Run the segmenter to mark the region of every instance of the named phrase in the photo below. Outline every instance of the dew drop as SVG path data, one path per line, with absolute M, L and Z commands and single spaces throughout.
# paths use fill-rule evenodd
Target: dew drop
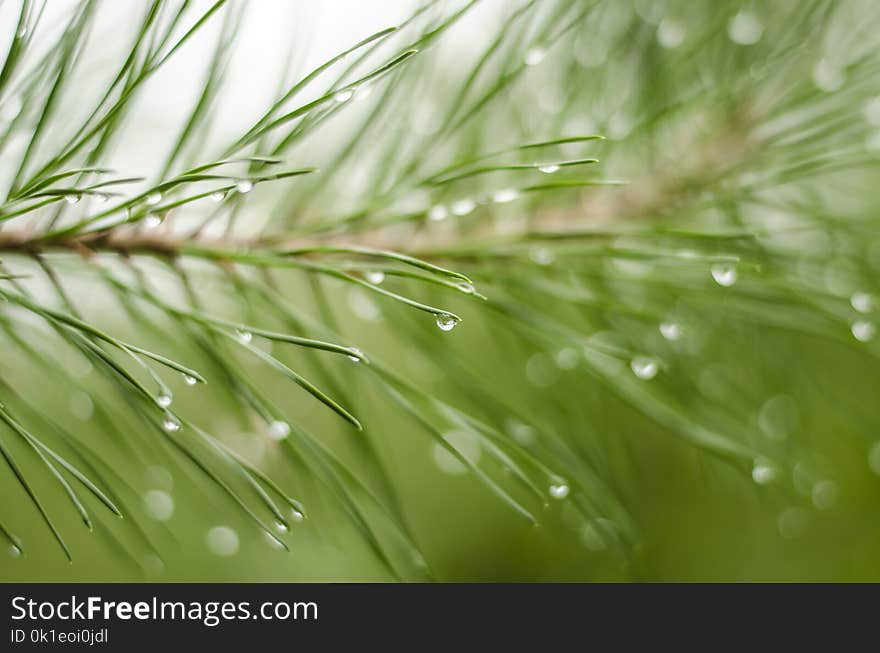
M 556 482 L 549 487 L 549 493 L 552 498 L 559 500 L 565 499 L 569 495 L 570 489 L 568 485 L 564 482 Z
M 455 283 L 455 285 L 458 289 L 460 291 L 466 294 L 474 294 L 475 290 L 474 285 L 470 282 L 462 280 Z
M 664 48 L 671 49 L 679 47 L 684 41 L 686 34 L 685 30 L 681 23 L 671 18 L 664 18 L 657 27 L 657 39 L 659 44 Z
M 354 90 L 350 89 L 339 90 L 333 97 L 334 101 L 341 104 L 351 100 L 354 95 Z
M 428 219 L 434 221 L 440 221 L 446 219 L 448 216 L 448 211 L 444 206 L 440 205 L 436 205 L 431 208 L 428 213 Z
M 832 508 L 837 502 L 839 495 L 839 487 L 834 481 L 824 480 L 816 483 L 812 488 L 811 497 L 813 503 L 819 510 L 826 510 Z
M 873 298 L 870 294 L 862 292 L 858 292 L 851 295 L 850 302 L 854 310 L 860 313 L 868 313 L 872 311 L 874 306 Z
M 752 477 L 754 482 L 760 485 L 766 485 L 771 483 L 776 479 L 777 473 L 775 468 L 770 463 L 763 459 L 756 459 L 753 466 L 752 473 Z
M 275 527 L 278 532 L 285 533 L 289 531 L 289 528 L 285 523 L 278 521 L 275 522 Z
M 648 380 L 653 379 L 659 371 L 659 366 L 656 360 L 648 357 L 637 357 L 631 360 L 630 366 L 632 371 L 638 379 Z
M 145 199 L 146 204 L 151 206 L 155 206 L 161 202 L 163 197 L 160 192 L 155 192 L 147 195 Z
M 81 198 L 80 194 L 68 194 L 64 196 L 65 201 L 69 204 L 76 204 L 80 202 Z
M 728 26 L 728 34 L 731 40 L 740 45 L 752 45 L 760 41 L 763 34 L 763 26 L 759 19 L 753 14 L 745 11 L 741 11 L 731 20 Z
M 155 214 L 148 214 L 144 220 L 144 224 L 145 228 L 150 229 L 156 228 L 161 225 L 163 221 L 161 217 Z
M 193 386 L 197 383 L 197 379 L 194 377 L 190 375 L 184 374 L 183 377 L 184 383 L 189 386 Z
M 218 203 L 222 202 L 226 197 L 226 193 L 222 191 L 217 191 L 210 195 L 211 200 Z
M 287 422 L 280 420 L 275 420 L 269 424 L 269 433 L 273 440 L 279 441 L 283 440 L 289 436 L 291 430 L 290 426 Z
M 729 287 L 735 284 L 738 278 L 738 274 L 735 266 L 728 263 L 717 263 L 711 267 L 711 274 L 716 283 L 724 287 Z
M 438 315 L 436 319 L 436 325 L 440 330 L 448 332 L 455 328 L 459 321 L 454 315 L 442 313 Z
M 492 194 L 492 201 L 499 204 L 509 203 L 519 198 L 519 192 L 515 189 L 501 189 Z
M 378 285 L 382 283 L 385 279 L 385 273 L 380 270 L 372 270 L 365 273 L 365 277 L 368 282 L 374 285 Z
M 780 535 L 788 539 L 794 539 L 802 535 L 807 526 L 809 519 L 809 514 L 805 509 L 798 507 L 793 507 L 785 510 L 780 513 L 777 519 L 777 525 Z
M 162 424 L 163 428 L 166 432 L 173 433 L 180 431 L 181 426 L 180 422 L 176 418 L 169 416 L 164 419 Z
M 152 518 L 158 521 L 164 522 L 169 520 L 173 515 L 175 506 L 172 496 L 166 492 L 161 490 L 150 490 L 144 494 L 143 501 L 146 510 Z
M 171 406 L 172 402 L 172 396 L 168 394 L 163 392 L 158 395 L 155 400 L 157 405 L 162 408 L 167 408 Z
M 249 180 L 239 180 L 236 185 L 236 190 L 242 194 L 246 194 L 252 191 L 254 186 L 253 182 Z
M 867 342 L 872 340 L 876 334 L 876 326 L 871 322 L 863 320 L 858 320 L 852 323 L 851 328 L 852 335 L 860 342 Z
M 22 556 L 22 551 L 20 547 L 12 542 L 7 549 L 9 555 L 14 558 L 18 558 Z
M 251 342 L 253 338 L 253 334 L 248 331 L 243 330 L 239 330 L 235 333 L 239 341 L 244 344 L 247 344 Z
M 304 517 L 303 513 L 295 509 L 291 509 L 291 516 L 292 520 L 299 523 L 303 521 Z
M 364 357 L 363 353 L 360 349 L 355 347 L 348 348 L 353 353 L 347 357 L 354 362 L 361 362 Z
M 457 216 L 465 216 L 471 213 L 476 208 L 476 204 L 473 200 L 466 198 L 455 202 L 452 204 L 451 209 L 452 213 Z
M 681 326 L 674 322 L 664 322 L 659 325 L 659 330 L 662 336 L 667 340 L 672 341 L 676 341 L 680 339 L 682 333 Z
M 545 48 L 537 46 L 529 49 L 526 53 L 524 59 L 524 63 L 528 66 L 535 66 L 541 63 L 545 58 L 547 53 Z
M 558 351 L 555 358 L 558 367 L 565 370 L 571 370 L 577 367 L 580 357 L 578 351 L 573 348 L 567 347 Z
M 217 526 L 210 529 L 206 535 L 206 542 L 210 551 L 219 556 L 223 557 L 227 557 L 237 554 L 239 547 L 239 540 L 237 532 L 233 529 L 227 526 Z
M 109 195 L 102 193 L 98 193 L 92 196 L 94 198 L 96 202 L 103 204 L 107 202 L 110 198 Z
M 560 166 L 558 164 L 549 163 L 543 164 L 538 165 L 538 170 L 545 174 L 552 174 L 557 172 L 560 170 Z

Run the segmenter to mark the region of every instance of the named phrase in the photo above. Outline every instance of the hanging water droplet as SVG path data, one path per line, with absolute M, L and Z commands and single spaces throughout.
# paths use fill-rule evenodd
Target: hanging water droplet
M 436 324 L 439 329 L 443 331 L 451 331 L 459 322 L 458 318 L 450 314 L 443 313 L 438 315 L 436 319 Z
M 218 203 L 222 202 L 226 197 L 226 193 L 223 191 L 217 191 L 210 195 L 211 200 Z
M 850 301 L 853 309 L 861 313 L 870 313 L 873 309 L 873 298 L 870 294 L 862 292 L 857 292 L 852 295 Z
M 758 42 L 761 38 L 763 34 L 763 26 L 759 19 L 752 13 L 745 11 L 741 11 L 728 23 L 728 37 L 735 43 L 742 45 L 752 45 Z
M 565 499 L 569 495 L 570 489 L 568 485 L 564 481 L 558 480 L 549 486 L 549 493 L 552 498 L 559 500 Z
M 448 215 L 447 209 L 441 205 L 436 205 L 429 210 L 428 216 L 429 220 L 436 221 L 440 221 L 446 219 Z
M 353 354 L 347 357 L 354 362 L 361 362 L 364 356 L 362 351 L 358 348 L 354 347 L 348 348 Z
M 552 174 L 558 172 L 560 169 L 560 165 L 553 163 L 542 164 L 538 165 L 538 170 L 545 174 Z
M 298 510 L 292 508 L 291 513 L 291 518 L 296 522 L 301 522 L 305 519 L 303 513 Z
M 452 204 L 451 209 L 453 214 L 457 216 L 465 216 L 471 213 L 476 207 L 476 203 L 472 200 L 468 198 L 459 200 Z
M 154 192 L 147 195 L 145 199 L 146 204 L 151 206 L 155 206 L 161 202 L 163 197 L 161 192 Z
M 492 201 L 499 204 L 509 203 L 519 198 L 519 192 L 515 189 L 510 188 L 506 189 L 501 189 L 492 194 Z
M 876 326 L 871 322 L 863 320 L 858 320 L 853 322 L 851 328 L 852 335 L 860 342 L 867 342 L 873 339 L 876 334 Z
M 237 191 L 242 194 L 246 194 L 252 191 L 254 186 L 253 182 L 245 179 L 237 182 L 236 187 Z
M 681 329 L 680 325 L 674 322 L 664 322 L 659 325 L 659 331 L 664 338 L 670 341 L 675 341 L 680 339 L 681 335 Z
M 524 63 L 528 66 L 534 66 L 540 64 L 546 56 L 547 52 L 545 48 L 538 46 L 529 49 L 526 53 L 524 59 Z
M 834 481 L 828 480 L 824 480 L 816 483 L 812 488 L 811 497 L 813 503 L 819 510 L 826 510 L 831 508 L 836 504 L 839 494 L 839 487 Z
M 291 430 L 290 426 L 287 422 L 280 420 L 275 420 L 269 424 L 269 433 L 272 438 L 277 441 L 283 440 L 289 436 Z
M 148 214 L 144 219 L 143 223 L 145 228 L 150 229 L 156 228 L 161 225 L 163 221 L 161 217 L 155 214 Z
M 107 202 L 110 198 L 110 196 L 104 193 L 97 193 L 93 195 L 93 197 L 96 202 L 103 204 Z
M 193 386 L 197 383 L 197 379 L 191 375 L 185 374 L 183 376 L 184 383 L 189 386 Z
M 455 283 L 455 286 L 462 292 L 466 294 L 472 294 L 475 292 L 475 288 L 473 284 L 467 281 L 462 280 Z
M 76 204 L 80 202 L 81 198 L 80 194 L 66 194 L 64 197 L 65 201 L 70 204 Z
M 172 395 L 162 392 L 156 398 L 156 404 L 162 408 L 168 408 L 172 403 Z
M 354 92 L 352 89 L 343 89 L 334 94 L 333 98 L 335 102 L 340 103 L 344 103 L 353 98 Z
M 175 504 L 172 496 L 166 492 L 161 490 L 150 490 L 144 494 L 143 500 L 144 506 L 149 515 L 158 521 L 166 522 L 173 516 Z
M 729 287 L 735 284 L 738 278 L 738 273 L 735 265 L 728 263 L 717 263 L 711 267 L 711 274 L 716 283 L 724 287 Z
M 14 558 L 18 558 L 22 556 L 22 551 L 20 547 L 12 542 L 7 549 L 9 555 Z
M 180 422 L 174 417 L 169 415 L 164 418 L 162 425 L 164 430 L 170 433 L 174 433 L 180 430 L 181 426 Z
M 763 459 L 756 459 L 753 465 L 752 476 L 754 482 L 760 485 L 766 485 L 771 483 L 776 479 L 777 473 L 775 468 L 767 461 Z
M 247 344 L 251 342 L 253 338 L 253 334 L 248 331 L 244 330 L 239 330 L 235 333 L 239 341 L 244 344 Z
M 365 273 L 365 277 L 368 282 L 372 284 L 377 285 L 381 284 L 385 279 L 385 273 L 380 270 L 372 270 Z
M 639 379 L 648 380 L 653 379 L 657 374 L 659 370 L 659 366 L 656 360 L 648 357 L 637 357 L 631 360 L 630 366 L 632 371 Z
M 278 532 L 285 533 L 289 531 L 289 527 L 285 523 L 278 521 L 275 522 L 275 527 Z

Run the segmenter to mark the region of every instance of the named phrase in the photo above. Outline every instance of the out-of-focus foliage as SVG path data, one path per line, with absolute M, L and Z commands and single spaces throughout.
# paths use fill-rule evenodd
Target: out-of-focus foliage
M 80 63 L 107 49 L 100 2 L 77 2 L 60 26 L 42 21 L 42 3 L 24 1 L 8 30 L 0 84 L 3 203 L 0 209 L 0 540 L 0 579 L 480 579 L 866 579 L 880 576 L 880 454 L 876 333 L 880 236 L 876 211 L 880 132 L 880 6 L 870 1 L 680 2 L 554 0 L 511 2 L 480 1 L 421 4 L 402 25 L 370 35 L 316 69 L 285 72 L 275 101 L 232 140 L 218 136 L 215 122 L 232 87 L 224 78 L 252 3 L 136 3 L 138 17 L 115 35 L 121 56 L 101 58 L 100 90 L 84 98 L 79 85 L 96 74 Z M 201 38 L 218 44 L 193 83 L 197 91 L 174 133 L 162 134 L 165 156 L 156 169 L 110 170 L 106 162 L 139 140 L 138 103 L 157 74 Z

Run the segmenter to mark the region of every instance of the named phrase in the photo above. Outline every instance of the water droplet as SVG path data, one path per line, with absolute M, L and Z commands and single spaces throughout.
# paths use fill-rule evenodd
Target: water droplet
M 14 558 L 18 558 L 22 556 L 22 551 L 20 547 L 13 543 L 8 546 L 7 551 L 10 556 Z
M 733 264 L 727 263 L 717 263 L 711 267 L 711 274 L 715 282 L 724 287 L 729 287 L 735 284 L 738 278 L 738 273 L 736 268 Z
M 854 310 L 861 313 L 868 313 L 872 311 L 874 306 L 873 298 L 870 294 L 862 292 L 858 292 L 851 295 L 850 302 Z
M 197 383 L 197 379 L 195 377 L 190 375 L 184 374 L 183 377 L 184 383 L 189 386 L 193 386 Z
M 653 379 L 659 371 L 659 366 L 656 360 L 648 357 L 637 357 L 631 360 L 630 366 L 632 371 L 639 379 L 648 380 Z
M 159 407 L 164 408 L 168 408 L 172 403 L 172 396 L 166 393 L 162 392 L 156 398 L 156 402 Z
M 334 94 L 333 98 L 335 102 L 340 103 L 344 103 L 350 100 L 354 95 L 354 91 L 351 89 L 343 89 Z
M 222 191 L 217 191 L 210 195 L 211 200 L 218 203 L 222 202 L 226 197 L 226 193 Z
M 825 510 L 832 508 L 836 504 L 839 494 L 839 487 L 834 481 L 824 480 L 816 483 L 812 488 L 811 497 L 813 503 L 818 509 Z
M 144 506 L 149 515 L 156 520 L 164 522 L 169 520 L 173 515 L 175 506 L 172 496 L 166 492 L 161 490 L 150 490 L 144 494 L 143 500 Z
M 515 189 L 501 189 L 492 194 L 492 201 L 499 204 L 509 203 L 519 198 L 519 192 Z
M 144 227 L 148 229 L 152 229 L 156 228 L 162 224 L 163 220 L 159 215 L 153 214 L 152 213 L 147 215 L 144 219 Z
M 674 322 L 664 322 L 659 325 L 659 331 L 664 338 L 670 341 L 676 341 L 680 339 L 682 332 L 680 325 Z
M 110 196 L 104 193 L 97 193 L 92 196 L 96 202 L 103 204 L 110 200 Z
M 269 424 L 269 433 L 272 438 L 277 441 L 283 440 L 289 436 L 291 430 L 290 426 L 287 422 L 280 420 L 275 420 Z
M 355 347 L 348 348 L 353 354 L 347 357 L 354 362 L 361 362 L 364 357 L 363 353 L 360 349 Z
M 550 265 L 554 260 L 554 255 L 552 249 L 545 247 L 534 247 L 529 252 L 529 258 L 535 263 L 539 265 Z
M 657 30 L 657 39 L 659 44 L 664 48 L 671 49 L 679 47 L 684 41 L 686 34 L 684 27 L 680 22 L 670 18 L 664 18 L 659 24 Z
M 378 285 L 382 283 L 385 279 L 385 273 L 380 270 L 370 270 L 365 273 L 365 277 L 368 282 L 374 285 Z
M 284 523 L 276 520 L 275 525 L 276 530 L 282 533 L 285 533 L 289 531 L 289 527 Z
M 549 493 L 552 498 L 559 500 L 565 499 L 569 495 L 570 489 L 566 483 L 562 481 L 557 481 L 550 485 L 549 489 Z
M 210 529 L 206 535 L 206 542 L 210 551 L 219 556 L 223 557 L 227 557 L 237 554 L 239 547 L 239 540 L 237 532 L 233 529 L 227 526 L 217 526 Z
M 70 204 L 76 204 L 80 202 L 81 198 L 80 194 L 68 194 L 64 196 L 65 201 Z
M 812 74 L 815 85 L 821 90 L 827 92 L 833 92 L 841 88 L 846 80 L 843 71 L 829 62 L 829 61 L 823 58 L 815 66 Z
M 560 165 L 552 163 L 548 163 L 546 164 L 542 164 L 538 165 L 538 170 L 545 174 L 552 174 L 560 170 Z
M 860 342 L 867 342 L 873 339 L 876 334 L 876 326 L 871 322 L 863 320 L 858 320 L 853 322 L 851 328 L 852 335 Z
M 475 291 L 474 285 L 470 282 L 462 280 L 456 282 L 455 285 L 458 289 L 460 291 L 466 294 L 473 294 Z
M 759 427 L 768 439 L 779 442 L 784 441 L 797 427 L 799 422 L 798 407 L 797 402 L 791 397 L 787 395 L 778 395 L 767 400 L 762 406 L 758 414 L 757 421 Z
M 440 221 L 445 219 L 449 216 L 447 210 L 443 205 L 437 205 L 432 207 L 429 211 L 428 216 L 429 220 L 436 221 Z
M 547 52 L 545 48 L 538 46 L 529 49 L 526 53 L 524 59 L 524 63 L 528 66 L 534 66 L 540 64 L 546 56 Z
M 880 476 L 880 441 L 874 443 L 869 451 L 868 458 L 869 467 L 876 475 Z
M 247 194 L 253 190 L 254 186 L 253 182 L 247 179 L 238 181 L 236 185 L 236 189 L 239 193 L 243 194 Z
M 451 209 L 452 213 L 457 216 L 465 216 L 471 213 L 476 208 L 476 204 L 472 199 L 467 198 L 456 201 L 452 204 Z
M 161 192 L 155 192 L 147 195 L 145 199 L 146 204 L 151 206 L 155 206 L 161 202 L 163 197 Z
M 745 11 L 741 11 L 728 23 L 728 34 L 731 40 L 736 43 L 742 45 L 752 45 L 758 42 L 761 38 L 763 34 L 763 26 L 759 19 L 752 13 Z
M 181 426 L 180 422 L 172 416 L 167 416 L 163 421 L 163 427 L 165 431 L 170 433 L 174 433 L 180 430 Z
M 295 509 L 291 509 L 291 517 L 295 522 L 299 523 L 303 521 L 304 517 L 303 513 Z
M 459 321 L 456 317 L 450 314 L 443 313 L 436 316 L 436 324 L 439 329 L 443 331 L 450 331 L 455 328 Z
M 509 420 L 507 424 L 507 430 L 515 441 L 522 446 L 529 446 L 535 443 L 537 439 L 537 435 L 534 428 L 521 422 L 514 420 Z
M 557 364 L 561 369 L 570 370 L 576 368 L 580 360 L 579 352 L 576 349 L 568 347 L 569 348 L 564 348 L 558 351 L 555 358 Z
M 776 469 L 767 461 L 763 459 L 756 459 L 753 466 L 752 475 L 754 482 L 760 485 L 766 485 L 771 483 L 776 479 L 777 475 Z
M 239 341 L 244 344 L 247 344 L 251 342 L 253 338 L 253 334 L 248 331 L 244 330 L 239 330 L 235 333 Z

